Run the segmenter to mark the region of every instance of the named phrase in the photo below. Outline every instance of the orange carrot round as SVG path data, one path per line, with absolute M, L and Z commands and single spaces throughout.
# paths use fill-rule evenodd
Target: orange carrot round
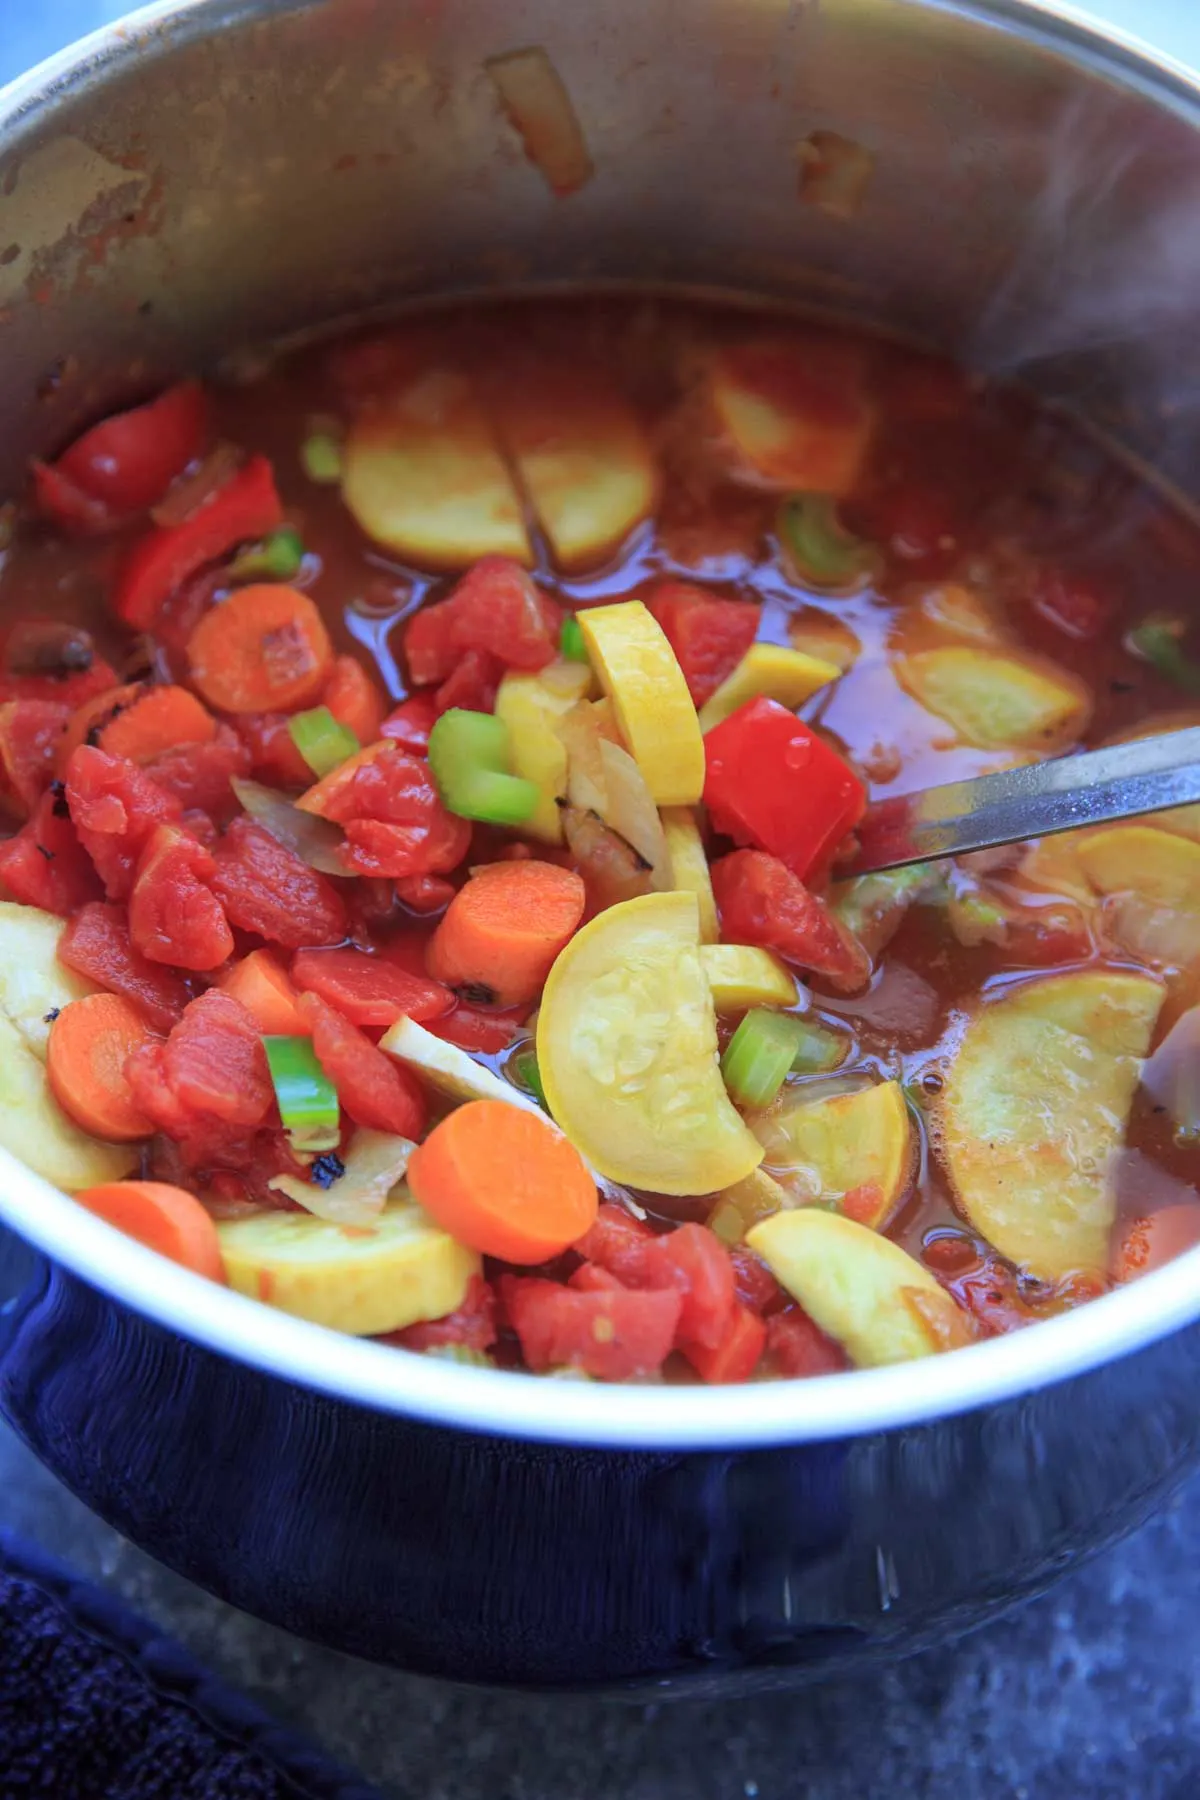
M 251 1014 L 263 1035 L 311 1036 L 311 1027 L 298 1007 L 298 994 L 288 975 L 271 953 L 259 948 L 242 959 L 217 983 L 221 991 L 240 1001 Z
M 565 1250 L 587 1232 L 597 1216 L 598 1198 L 595 1180 L 572 1143 L 547 1120 L 501 1100 L 479 1100 L 461 1106 L 440 1122 L 411 1156 L 407 1173 L 411 1191 L 430 1216 L 459 1242 L 483 1254 L 517 1264 L 536 1265 Z
M 238 714 L 265 711 L 291 711 L 314 703 L 331 674 L 334 659 L 330 638 L 317 607 L 306 595 L 284 584 L 255 584 L 240 589 L 201 619 L 188 641 L 187 654 L 192 680 L 208 704 L 224 712 Z
M 335 719 L 354 733 L 362 746 L 379 740 L 381 727 L 387 711 L 387 704 L 381 691 L 357 658 L 349 655 L 341 655 L 336 658 L 327 684 L 320 697 L 320 702 L 328 707 Z
M 69 720 L 58 749 L 58 768 L 63 771 L 74 750 L 86 742 L 142 765 L 182 744 L 208 742 L 216 735 L 217 723 L 199 700 L 181 686 L 132 683 L 94 696 L 77 709 Z
M 428 970 L 437 980 L 501 1007 L 515 1006 L 537 997 L 553 963 L 580 923 L 586 902 L 584 883 L 576 872 L 539 860 L 489 864 L 472 877 L 455 897 L 433 935 L 428 958 Z
M 158 1038 L 126 999 L 112 993 L 98 993 L 72 1002 L 61 1010 L 51 1026 L 47 1051 L 47 1074 L 50 1088 L 62 1109 L 83 1130 L 106 1141 L 125 1142 L 150 1135 L 155 1127 L 138 1108 L 124 1070 L 129 1055 Z
M 200 1201 L 182 1189 L 167 1183 L 130 1180 L 103 1184 L 78 1193 L 74 1198 L 90 1211 L 134 1239 L 196 1273 L 224 1283 L 225 1275 L 218 1234 L 212 1219 Z

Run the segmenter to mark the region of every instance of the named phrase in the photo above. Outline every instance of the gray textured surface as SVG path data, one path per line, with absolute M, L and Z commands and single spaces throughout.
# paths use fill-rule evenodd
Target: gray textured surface
M 0 1426 L 0 1526 L 16 1529 L 115 1591 L 274 1714 L 307 1732 L 398 1800 L 707 1800 L 768 1800 L 807 1793 L 822 1800 L 1036 1800 L 1043 1795 L 1109 1800 L 1193 1800 L 1200 1787 L 1200 1479 L 1148 1527 L 1038 1601 L 969 1639 L 886 1671 L 802 1693 L 730 1702 L 644 1707 L 473 1692 L 384 1672 L 314 1649 L 213 1601 L 137 1552 L 80 1506 Z
M 385 1673 L 315 1650 L 211 1600 L 142 1556 L 85 1511 L 0 1426 L 0 1526 L 20 1532 L 117 1592 L 280 1717 L 304 1729 L 398 1800 L 652 1800 L 764 1800 L 807 1793 L 822 1799 L 1021 1800 L 1086 1794 L 1093 1800 L 1195 1800 L 1200 1780 L 1200 1479 L 1150 1526 L 1034 1604 L 966 1642 L 876 1675 L 793 1696 L 646 1709 L 471 1693 Z M 107 0 L 0 0 L 0 80 L 122 10 Z M 1126 28 L 1200 61 L 1199 0 L 1108 0 L 1103 10 Z

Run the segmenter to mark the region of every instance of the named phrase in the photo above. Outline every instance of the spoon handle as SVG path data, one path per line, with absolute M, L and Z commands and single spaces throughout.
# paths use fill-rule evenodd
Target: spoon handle
M 862 874 L 950 856 L 1127 818 L 1200 801 L 1200 726 L 887 798 L 870 806 L 859 828 L 860 850 L 844 874 Z

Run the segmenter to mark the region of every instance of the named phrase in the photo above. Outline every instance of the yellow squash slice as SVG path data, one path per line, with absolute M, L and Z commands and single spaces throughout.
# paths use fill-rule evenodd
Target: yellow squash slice
M 694 894 L 699 908 L 701 945 L 716 945 L 720 935 L 719 923 L 704 844 L 692 808 L 671 807 L 662 809 L 661 816 L 671 868 L 672 884 L 675 889 Z
M 587 664 L 560 661 L 536 675 L 511 671 L 503 677 L 496 697 L 495 714 L 508 726 L 512 773 L 533 782 L 539 789 L 539 805 L 521 829 L 552 845 L 561 843 L 563 836 L 559 802 L 567 793 L 567 751 L 554 725 L 592 689 L 594 678 Z
M 596 565 L 618 548 L 630 532 L 656 509 L 660 474 L 647 436 L 634 410 L 620 393 L 595 373 L 572 364 L 531 357 L 511 371 L 501 371 L 494 390 L 498 428 L 560 567 L 568 571 Z
M 1165 966 L 1186 966 L 1200 958 L 1200 845 L 1189 838 L 1147 824 L 1133 823 L 1103 828 L 1087 833 L 1076 848 L 1080 867 L 1093 888 L 1106 898 L 1104 921 L 1107 934 L 1137 959 Z
M 828 614 L 813 610 L 794 615 L 788 622 L 788 636 L 792 648 L 815 660 L 834 665 L 842 674 L 851 669 L 862 653 L 863 646 L 859 637 L 845 622 Z
M 8 1016 L 0 1010 L 0 1144 L 23 1163 L 57 1187 L 70 1192 L 126 1177 L 135 1166 L 139 1155 L 137 1145 L 104 1143 L 85 1134 L 66 1116 L 52 1096 L 43 1063 Z
M 41 1061 L 45 1060 L 52 1013 L 96 991 L 93 984 L 58 961 L 57 947 L 64 928 L 64 920 L 40 909 L 11 902 L 0 902 L 0 1010 L 15 1027 L 25 1043 Z
M 767 643 L 756 643 L 750 647 L 738 665 L 699 711 L 700 730 L 706 733 L 745 703 L 760 697 L 766 697 L 794 709 L 820 689 L 839 677 L 841 670 L 836 663 L 812 656 L 796 648 L 787 648 Z
M 857 1367 L 871 1367 L 916 1359 L 970 1340 L 970 1327 L 965 1315 L 928 1270 L 889 1239 L 854 1221 L 812 1207 L 777 1214 L 752 1227 L 746 1240 L 824 1333 L 839 1342 Z
M 347 506 L 369 538 L 422 567 L 463 569 L 488 553 L 503 554 L 529 566 L 532 562 L 521 501 L 469 377 L 451 364 L 424 365 L 355 419 L 344 445 L 342 492 Z
M 551 1115 L 600 1174 L 635 1188 L 675 1195 L 708 1194 L 741 1180 L 757 1166 L 763 1153 L 727 1096 L 719 1071 L 715 1011 L 699 955 L 698 907 L 692 894 L 676 892 L 642 896 L 606 909 L 575 936 L 558 957 L 545 986 L 537 1027 L 538 1062 Z
M 1090 706 L 1086 690 L 1072 675 L 1036 658 L 1002 654 L 957 644 L 896 658 L 893 669 L 900 686 L 929 711 L 946 721 L 964 742 L 985 749 L 1026 748 L 1046 753 L 1061 749 L 1079 737 L 1089 718 Z
M 712 943 L 701 945 L 700 958 L 718 1012 L 743 1011 L 753 1007 L 791 1007 L 799 997 L 795 976 L 770 952 L 758 947 Z
M 606 694 L 611 698 L 621 733 L 658 806 L 691 806 L 701 798 L 705 774 L 704 746 L 696 713 L 684 676 L 664 631 L 642 602 L 634 600 L 582 610 L 577 616 L 590 657 Z
M 1002 1254 L 1047 1281 L 1078 1271 L 1104 1271 L 1116 1204 L 1108 1163 L 1121 1145 L 1135 1088 L 1163 997 L 1162 985 L 1150 977 L 1101 968 L 1031 980 L 980 1006 L 969 1023 L 947 1078 L 940 1115 L 940 1143 L 945 1166 L 969 1221 Z
M 217 1225 L 228 1282 L 237 1291 L 317 1324 L 357 1336 L 375 1336 L 446 1315 L 461 1305 L 471 1278 L 481 1270 L 480 1258 L 434 1224 L 422 1208 L 409 1198 L 392 1198 L 372 1225 L 339 1225 L 302 1212 L 267 1212 Z
M 893 1216 L 911 1181 L 915 1162 L 915 1144 L 912 1124 L 902 1090 L 893 1080 L 811 1102 L 788 1105 L 780 1115 L 766 1115 L 757 1126 L 769 1167 L 788 1189 L 801 1192 L 817 1202 L 841 1204 L 847 1194 L 856 1193 L 854 1219 L 878 1230 Z
M 819 334 L 766 335 L 720 348 L 710 359 L 708 394 L 716 421 L 736 455 L 735 473 L 770 487 L 839 495 L 847 493 L 856 483 L 871 437 L 874 416 L 865 395 L 864 359 L 860 346 Z
M 393 1025 L 380 1042 L 380 1048 L 410 1066 L 434 1088 L 459 1102 L 497 1098 L 544 1118 L 542 1110 L 531 1097 L 478 1062 L 460 1047 L 439 1038 L 405 1015 Z

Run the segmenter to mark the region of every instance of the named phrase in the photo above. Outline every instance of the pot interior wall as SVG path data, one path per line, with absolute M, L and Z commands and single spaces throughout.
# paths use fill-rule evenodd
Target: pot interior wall
M 109 37 L 103 50 L 0 115 L 0 493 L 17 485 L 28 452 L 53 450 L 86 417 L 172 372 L 348 314 L 451 292 L 630 281 L 745 293 L 863 316 L 944 346 L 983 370 L 1019 376 L 1076 403 L 1184 486 L 1194 463 L 1200 369 L 1200 105 L 1190 89 L 1005 1 L 951 10 L 906 0 L 611 0 L 602 8 L 523 0 L 499 7 L 474 0 L 201 0 Z M 500 107 L 487 59 L 526 45 L 543 46 L 568 89 L 595 166 L 591 181 L 568 199 L 555 199 Z M 835 131 L 870 152 L 872 173 L 856 215 L 838 218 L 801 198 L 802 143 L 815 131 Z

